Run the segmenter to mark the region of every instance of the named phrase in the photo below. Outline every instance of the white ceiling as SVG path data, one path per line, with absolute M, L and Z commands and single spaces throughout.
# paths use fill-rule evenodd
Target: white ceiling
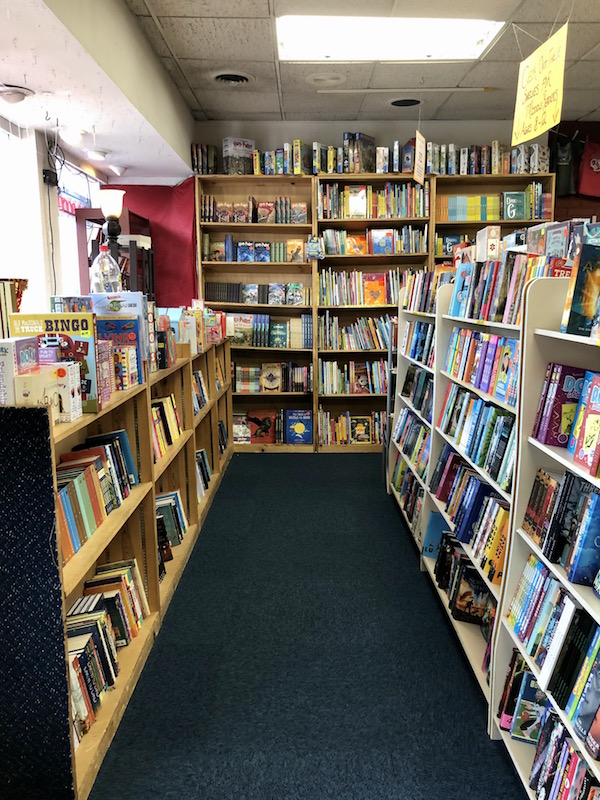
M 314 121 L 416 119 L 415 109 L 394 109 L 390 100 L 408 96 L 421 100 L 421 120 L 507 120 L 512 119 L 519 63 L 566 20 L 572 5 L 568 38 L 563 119 L 600 121 L 600 0 L 490 0 L 479 2 L 455 0 L 450 9 L 446 0 L 424 0 L 417 9 L 421 16 L 485 17 L 510 23 L 480 61 L 440 64 L 410 64 L 377 62 L 332 64 L 280 63 L 276 57 L 275 18 L 284 14 L 299 13 L 358 14 L 391 17 L 416 14 L 413 0 L 335 0 L 326 4 L 318 0 L 242 0 L 116 0 L 129 8 L 169 76 L 173 92 L 179 92 L 197 124 L 222 120 Z M 190 173 L 189 166 L 127 97 L 62 23 L 42 0 L 0 0 L 0 82 L 30 86 L 37 94 L 18 105 L 0 104 L 0 115 L 24 127 L 51 127 L 53 119 L 70 120 L 90 132 L 95 129 L 98 146 L 111 151 L 112 162 L 129 166 L 127 177 L 161 175 L 177 180 Z M 359 89 L 358 93 L 322 94 L 307 77 L 341 75 L 340 89 Z M 247 74 L 251 79 L 243 86 L 219 86 L 214 77 L 221 72 Z M 98 7 L 98 36 L 110 36 L 110 20 L 102 17 L 102 2 Z M 457 92 L 456 88 L 487 87 L 485 92 Z M 419 87 L 440 91 L 419 93 Z

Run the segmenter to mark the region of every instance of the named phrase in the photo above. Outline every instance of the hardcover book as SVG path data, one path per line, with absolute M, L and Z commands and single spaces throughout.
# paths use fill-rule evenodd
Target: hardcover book
M 276 410 L 252 410 L 252 412 L 247 412 L 246 417 L 247 422 L 250 428 L 250 439 L 251 443 L 264 444 L 274 444 L 276 440 Z
M 124 348 L 134 348 L 137 356 L 136 360 L 138 366 L 136 383 L 143 384 L 144 376 L 142 366 L 142 359 L 144 348 L 143 339 L 143 331 L 139 316 L 129 317 L 116 315 L 108 317 L 102 316 L 97 316 L 97 325 L 98 337 L 112 342 L 115 355 L 115 363 L 117 350 Z
M 557 364 L 555 368 L 555 376 L 548 388 L 547 398 L 537 439 L 545 444 L 567 448 L 580 395 L 583 388 L 585 369 Z
M 566 333 L 590 337 L 593 322 L 600 295 L 600 245 L 584 244 L 581 248 L 578 267 L 574 284 L 571 306 L 566 327 Z
M 285 409 L 284 414 L 285 444 L 312 444 L 313 438 L 313 430 L 312 411 L 308 410 L 299 410 Z

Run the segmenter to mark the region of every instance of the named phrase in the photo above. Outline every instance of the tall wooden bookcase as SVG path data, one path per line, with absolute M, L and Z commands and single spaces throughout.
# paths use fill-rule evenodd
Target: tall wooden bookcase
M 61 797 L 85 800 L 131 696 L 174 592 L 200 532 L 202 523 L 233 453 L 231 444 L 221 453 L 217 428 L 220 420 L 225 426 L 231 443 L 230 383 L 217 391 L 215 381 L 215 359 L 220 358 L 226 375 L 230 360 L 229 342 L 225 341 L 191 358 L 189 345 L 178 345 L 177 361 L 172 367 L 151 374 L 143 384 L 115 394 L 98 414 L 85 414 L 74 422 L 49 427 L 51 465 L 91 434 L 123 429 L 127 431 L 140 480 L 119 508 L 112 512 L 75 555 L 63 566 L 55 529 L 51 524 L 45 533 L 43 557 L 55 568 L 60 585 L 55 599 L 62 622 L 60 634 L 59 658 L 65 658 L 64 615 L 81 593 L 84 582 L 94 575 L 97 564 L 136 557 L 141 572 L 151 613 L 144 621 L 137 637 L 118 651 L 120 672 L 113 690 L 104 693 L 96 720 L 75 749 L 69 716 L 63 718 L 63 736 L 71 738 L 69 753 L 56 758 L 50 768 L 51 778 L 63 786 Z M 189 527 L 183 542 L 173 549 L 173 560 L 166 563 L 166 576 L 159 582 L 155 503 L 155 494 L 179 489 L 189 522 Z M 151 398 L 173 393 L 184 432 L 155 463 L 151 441 Z M 28 734 L 43 741 L 47 731 L 65 709 L 65 692 L 57 690 L 48 696 L 31 698 L 31 685 L 23 685 L 21 703 L 37 703 L 35 724 Z M 8 775 L 18 792 L 9 797 L 45 797 L 44 790 L 30 764 L 10 765 L 16 772 Z M 206 448 L 212 472 L 210 485 L 199 504 L 196 491 L 195 450 Z M 5 645 L 5 665 L 14 672 L 22 660 L 32 658 L 26 638 L 16 637 Z M 210 399 L 199 413 L 194 416 L 192 394 L 192 369 L 202 369 Z M 16 583 L 32 578 L 25 573 L 29 562 L 21 564 L 17 561 L 9 578 Z M 4 440 L 14 426 L 14 418 L 4 413 L 0 418 L 0 439 Z M 48 634 L 41 613 L 38 631 L 33 631 L 43 642 Z M 50 470 L 46 482 L 51 495 L 56 489 L 56 482 Z M 31 425 L 31 436 L 39 437 L 37 426 Z M 40 445 L 36 438 L 29 443 L 33 451 Z M 62 663 L 62 672 L 67 685 L 66 661 Z M 24 413 L 30 409 L 14 409 Z M 11 691 L 21 693 L 13 685 Z
M 352 271 L 376 273 L 397 269 L 422 268 L 428 264 L 432 234 L 428 214 L 392 216 L 372 219 L 326 218 L 319 216 L 319 194 L 328 186 L 369 185 L 375 192 L 389 183 L 409 187 L 413 186 L 412 175 L 362 173 L 357 175 L 321 174 L 315 177 L 298 175 L 272 176 L 238 176 L 204 175 L 196 177 L 196 209 L 198 252 L 198 280 L 202 297 L 206 281 L 242 283 L 298 282 L 311 288 L 311 303 L 303 306 L 281 306 L 209 301 L 211 307 L 227 312 L 270 314 L 281 318 L 308 312 L 312 316 L 313 349 L 232 347 L 232 361 L 243 366 L 272 361 L 290 361 L 311 368 L 313 377 L 313 390 L 306 393 L 232 393 L 233 411 L 239 413 L 272 407 L 311 409 L 313 414 L 313 445 L 283 445 L 243 444 L 234 446 L 237 451 L 350 452 L 380 451 L 383 444 L 318 444 L 318 425 L 319 407 L 327 411 L 334 417 L 343 412 L 360 415 L 386 411 L 387 391 L 365 394 L 328 394 L 319 391 L 319 362 L 337 362 L 342 370 L 352 361 L 382 361 L 387 369 L 387 348 L 372 350 L 326 350 L 318 345 L 318 325 L 326 313 L 337 316 L 341 326 L 352 324 L 359 317 L 377 317 L 396 314 L 396 303 L 341 305 L 320 303 L 319 282 L 322 271 L 331 269 L 335 274 Z M 275 241 L 320 235 L 326 228 L 364 234 L 367 229 L 400 228 L 410 225 L 425 236 L 422 252 L 373 255 L 325 255 L 323 260 L 314 259 L 302 262 L 271 261 L 267 263 L 226 262 L 207 260 L 202 240 L 219 241 L 227 234 L 232 234 L 235 241 Z M 282 195 L 307 204 L 307 224 L 275 224 L 202 221 L 202 199 L 203 195 L 212 195 L 219 201 L 228 203 L 247 202 L 249 196 L 268 201 Z

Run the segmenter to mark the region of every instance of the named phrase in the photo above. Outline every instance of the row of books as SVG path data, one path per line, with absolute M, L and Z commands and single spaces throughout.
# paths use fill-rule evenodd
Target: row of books
M 491 639 L 491 629 L 495 615 L 495 601 L 484 579 L 473 564 L 461 545 L 451 533 L 443 532 L 434 567 L 434 577 L 439 588 L 447 595 L 448 605 L 452 618 L 458 621 L 479 625 L 487 642 Z
M 458 244 L 470 244 L 470 237 L 466 234 L 440 234 L 436 232 L 434 236 L 434 255 L 437 257 L 449 256 L 450 258 L 453 254 L 454 246 Z
M 543 183 L 534 180 L 524 191 L 509 191 L 487 194 L 456 194 L 448 195 L 438 193 L 436 199 L 436 220 L 440 222 L 520 220 L 551 219 L 553 209 L 551 194 L 543 191 Z
M 472 261 L 472 254 L 466 254 L 467 260 L 457 266 L 456 277 L 449 309 L 449 314 L 456 317 L 508 324 L 519 324 L 521 319 L 523 290 L 526 282 L 534 277 L 564 277 L 568 268 L 562 259 L 532 256 L 510 250 L 505 252 L 500 260 Z M 465 256 L 465 247 L 461 251 Z
M 312 365 L 299 365 L 289 362 L 272 362 L 249 366 L 233 363 L 232 367 L 233 381 L 233 392 L 251 394 L 281 392 L 293 392 L 304 393 L 311 392 L 313 387 L 313 376 Z
M 600 647 L 600 628 L 594 620 L 551 574 L 546 566 L 531 553 L 516 587 L 507 615 L 507 622 L 521 643 L 536 671 L 537 681 L 542 690 L 550 692 L 555 707 L 562 709 L 566 717 L 572 722 L 576 734 L 585 740 L 587 733 L 577 722 L 579 712 L 582 708 L 585 688 Z
M 340 364 L 336 361 L 330 361 L 319 358 L 318 363 L 318 393 L 324 395 L 357 394 L 386 394 L 388 382 L 388 367 L 387 360 L 381 359 L 374 361 L 359 362 L 351 361 Z
M 72 451 L 61 454 L 59 463 L 56 468 L 57 478 L 57 522 L 62 560 L 65 564 L 90 538 L 110 513 L 120 506 L 139 482 L 138 473 L 127 433 L 123 428 L 115 431 L 92 435 Z
M 296 238 L 277 241 L 235 241 L 232 234 L 226 234 L 222 240 L 211 238 L 209 234 L 202 234 L 202 260 L 216 262 L 259 263 L 271 263 L 302 262 L 306 261 L 306 243 L 304 239 Z
M 84 734 L 88 732 L 96 720 L 105 693 L 115 685 L 120 671 L 118 649 L 128 645 L 133 638 L 137 637 L 144 621 L 149 616 L 150 611 L 143 583 L 136 559 L 96 565 L 96 575 L 84 583 L 82 596 L 67 610 L 66 623 L 69 679 L 71 699 L 71 708 L 76 748 Z
M 346 185 L 339 183 L 320 183 L 318 187 L 318 216 L 320 220 L 347 219 L 383 219 L 429 217 L 430 184 L 427 180 L 423 186 L 410 182 L 392 183 L 388 181 L 381 188 L 375 187 L 371 184 L 359 185 Z
M 179 491 L 166 492 L 156 495 L 155 500 L 158 552 L 159 556 L 158 562 L 159 566 L 159 581 L 161 581 L 167 573 L 166 563 L 173 560 L 172 548 L 179 546 L 182 542 L 189 526 L 185 511 Z
M 235 444 L 281 444 L 304 445 L 313 443 L 313 424 L 312 411 L 305 409 L 272 409 L 260 411 L 248 411 L 244 413 L 233 413 L 233 435 Z
M 403 408 L 399 413 L 392 434 L 392 439 L 397 445 L 399 450 L 406 456 L 414 472 L 423 479 L 428 466 L 431 443 L 431 428 L 423 423 L 409 408 Z
M 471 558 L 473 563 L 477 563 L 484 574 L 492 583 L 499 585 L 503 574 L 509 521 L 509 507 L 505 500 L 496 493 L 489 483 L 455 452 L 446 444 L 432 472 L 429 489 L 444 506 L 445 513 L 451 520 L 453 527 L 453 535 L 457 541 L 471 548 Z
M 320 350 L 371 350 L 388 349 L 391 326 L 391 320 L 388 314 L 380 317 L 358 317 L 356 321 L 346 325 L 340 324 L 340 317 L 331 315 L 327 309 L 318 319 L 318 346 Z
M 193 392 L 192 396 L 193 406 L 193 412 L 194 416 L 198 414 L 202 408 L 208 404 L 210 400 L 210 396 L 204 378 L 203 372 L 200 370 L 194 370 L 192 373 L 192 388 Z
M 433 367 L 434 359 L 434 325 L 429 322 L 406 320 L 400 346 L 400 352 L 406 356 L 430 367 Z
M 308 209 L 306 201 L 292 201 L 291 196 L 279 196 L 272 200 L 257 200 L 250 195 L 247 201 L 233 202 L 218 200 L 216 196 L 211 194 L 202 194 L 200 200 L 200 222 L 275 224 L 306 224 L 308 220 Z
M 227 313 L 227 335 L 231 337 L 232 347 L 263 347 L 303 349 L 311 349 L 313 343 L 312 314 L 303 314 L 286 319 L 272 317 L 265 314 L 239 314 Z
M 493 334 L 484 333 L 454 326 L 452 331 L 443 369 L 453 377 L 471 385 L 483 392 L 492 395 L 498 400 L 511 406 L 516 407 L 519 369 L 520 344 L 518 340 Z
M 521 145 L 511 148 L 495 140 L 489 145 L 474 145 L 459 148 L 454 143 L 442 144 L 426 142 L 426 173 L 443 175 L 508 174 L 532 174 L 549 172 L 549 148 L 544 145 Z
M 551 563 L 559 563 L 565 570 L 568 580 L 574 583 L 593 586 L 600 567 L 600 550 L 597 539 L 600 520 L 598 514 L 599 490 L 583 478 L 567 470 L 563 474 L 551 473 L 541 468 L 536 473 L 522 524 L 523 529 L 540 548 Z
M 450 382 L 438 421 L 438 428 L 453 442 L 460 452 L 464 454 L 478 467 L 487 473 L 504 491 L 510 491 L 514 469 L 514 462 L 516 447 L 516 427 L 514 414 L 480 398 L 457 384 Z
M 226 451 L 229 445 L 229 438 L 227 428 L 225 422 L 222 420 L 218 420 L 217 426 L 218 430 L 218 442 L 220 455 L 223 455 Z
M 437 292 L 440 286 L 454 282 L 456 270 L 454 266 L 450 264 L 435 265 L 434 271 L 422 270 L 416 272 L 411 270 L 404 273 L 405 285 L 405 290 L 403 302 L 403 308 L 408 311 L 434 314 Z
M 231 302 L 247 304 L 288 305 L 311 305 L 311 287 L 298 282 L 286 283 L 273 282 L 264 284 L 255 283 L 206 281 L 204 285 L 204 299 L 208 302 Z
M 195 467 L 196 477 L 197 501 L 199 504 L 208 491 L 210 482 L 212 476 L 212 472 L 207 453 L 205 449 L 195 450 Z
M 355 270 L 349 272 L 334 270 L 330 267 L 319 272 L 319 306 L 358 306 L 397 305 L 401 279 L 399 270 L 395 269 L 374 273 L 365 273 Z
M 347 410 L 336 415 L 319 406 L 318 415 L 318 445 L 340 445 L 383 444 L 387 420 L 387 415 L 385 411 L 373 411 L 369 414 L 356 414 Z
M 430 423 L 432 419 L 433 399 L 433 376 L 431 372 L 423 369 L 413 364 L 409 364 L 405 377 L 404 383 L 400 391 L 400 395 L 408 399 L 411 404 L 421 415 L 424 419 Z
M 413 532 L 418 530 L 423 507 L 424 491 L 420 483 L 415 476 L 400 453 L 398 451 L 392 472 L 391 483 L 399 497 L 399 505 L 404 513 L 409 529 Z
M 169 447 L 181 437 L 183 429 L 179 416 L 174 396 L 171 394 L 164 397 L 153 397 L 151 401 L 151 431 L 154 460 L 158 460 L 165 455 Z
M 399 229 L 392 228 L 388 229 L 380 228 L 366 229 L 365 234 L 353 234 L 341 229 L 323 229 L 320 238 L 325 255 L 346 255 L 350 256 L 373 255 L 426 254 L 427 250 L 427 224 L 422 228 L 416 228 L 411 225 L 406 225 Z

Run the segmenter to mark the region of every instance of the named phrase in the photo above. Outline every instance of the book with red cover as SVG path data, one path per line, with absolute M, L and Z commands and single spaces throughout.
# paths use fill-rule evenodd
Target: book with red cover
M 585 373 L 585 369 L 563 365 L 556 365 L 558 373 L 552 388 L 552 398 L 548 393 L 547 402 L 550 406 L 544 409 L 544 416 L 548 421 L 545 429 L 541 424 L 538 436 L 539 441 L 552 446 L 567 447 L 579 399 L 583 385 Z
M 250 427 L 250 431 L 251 443 L 262 444 L 274 444 L 276 441 L 275 433 L 276 429 L 276 412 L 274 409 L 270 410 L 253 410 L 246 413 L 246 419 Z
M 436 496 L 441 502 L 446 503 L 457 471 L 464 462 L 457 453 L 452 453 L 447 462 L 437 491 Z

